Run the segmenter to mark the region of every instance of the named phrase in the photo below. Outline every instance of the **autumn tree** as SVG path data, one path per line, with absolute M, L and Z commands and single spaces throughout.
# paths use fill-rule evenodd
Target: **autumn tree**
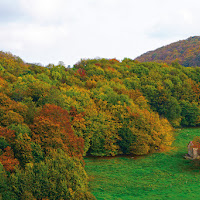
M 3 151 L 0 156 L 0 161 L 4 167 L 6 171 L 13 172 L 15 168 L 15 167 L 19 165 L 19 161 L 15 158 L 13 151 L 10 146 L 7 146 L 7 147 L 3 149 Z
M 83 139 L 79 137 L 76 136 L 73 132 L 69 119 L 69 115 L 67 111 L 58 106 L 47 104 L 40 110 L 40 111 L 36 117 L 34 118 L 34 122 L 31 128 L 33 132 L 33 137 L 35 142 L 41 145 L 44 149 L 48 150 L 49 148 L 58 149 L 58 148 L 62 149 L 70 155 L 81 157 L 83 152 Z

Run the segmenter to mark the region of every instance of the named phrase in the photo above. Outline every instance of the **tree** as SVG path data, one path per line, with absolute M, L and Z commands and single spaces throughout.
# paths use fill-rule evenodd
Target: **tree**
M 86 199 L 91 200 L 95 198 L 88 192 L 88 188 L 87 183 L 88 178 L 84 169 L 82 165 L 78 159 L 72 158 L 61 150 L 54 150 L 50 152 L 43 162 L 36 163 L 32 165 L 31 164 L 26 166 L 25 170 L 18 169 L 15 174 L 11 175 L 11 181 L 13 190 L 21 200 L 22 196 L 28 195 L 37 199 L 69 199 L 76 200 L 76 199 L 85 200 Z
M 6 173 L 5 169 L 4 169 L 2 164 L 1 163 L 0 161 L 0 181 L 1 179 L 0 184 L 0 199 L 3 200 L 18 200 L 18 197 L 17 196 L 12 190 L 11 184 L 10 184 L 8 175 Z
M 128 127 L 124 127 L 120 129 L 119 129 L 118 133 L 121 139 L 122 140 L 118 140 L 118 143 L 124 155 L 125 154 L 130 154 L 132 149 L 132 147 L 131 147 L 133 143 L 136 139 L 136 136 L 133 134 L 132 129 L 131 131 Z
M 62 149 L 69 154 L 69 155 L 74 156 L 82 157 L 84 143 L 82 138 L 78 137 L 74 134 L 70 124 L 69 115 L 67 111 L 58 106 L 49 104 L 46 104 L 40 111 L 36 117 L 34 118 L 34 122 L 32 126 L 31 125 L 31 129 L 33 133 L 33 138 L 35 142 L 41 145 L 41 147 L 45 149 L 47 152 L 49 148 L 58 149 L 58 148 Z
M 198 118 L 200 114 L 200 110 L 199 109 L 194 103 L 190 103 L 187 101 L 181 101 L 180 105 L 181 105 L 182 110 L 181 114 L 182 116 L 181 125 L 184 126 L 195 126 L 198 122 Z
M 13 172 L 15 168 L 15 167 L 19 165 L 19 161 L 14 157 L 14 154 L 11 148 L 12 147 L 7 146 L 3 151 L 2 155 L 0 155 L 0 161 L 4 167 L 6 171 Z
M 100 110 L 98 115 L 90 119 L 90 124 L 88 127 L 88 131 L 92 134 L 90 143 L 91 145 L 88 151 L 89 154 L 96 156 L 108 156 L 113 155 L 111 156 L 117 155 L 119 149 L 119 145 L 117 143 L 118 139 L 119 141 L 118 130 L 121 126 L 118 119 L 114 116 L 113 117 L 109 111 L 106 112 L 102 110 Z
M 33 160 L 32 150 L 31 143 L 31 139 L 25 132 L 24 134 L 20 133 L 17 137 L 17 139 L 15 139 L 14 145 L 14 149 L 15 157 L 19 160 L 22 167 L 25 167 L 26 164 L 32 162 Z

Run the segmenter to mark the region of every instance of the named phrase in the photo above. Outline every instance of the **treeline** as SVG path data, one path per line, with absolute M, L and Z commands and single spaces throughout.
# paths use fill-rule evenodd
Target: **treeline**
M 60 87 L 58 82 L 55 78 L 53 70 L 35 65 L 29 65 L 25 63 L 19 58 L 9 54 L 1 52 L 0 55 L 0 145 L 0 199 L 5 200 L 22 200 L 75 199 L 95 199 L 88 189 L 88 178 L 84 168 L 83 156 L 84 146 L 84 142 L 83 138 L 75 134 L 71 125 L 70 116 L 68 111 L 54 104 L 48 104 L 46 98 L 53 101 L 62 101 L 62 99 L 52 97 L 60 94 Z
M 167 45 L 152 51 L 150 51 L 136 58 L 136 60 L 140 61 L 141 62 L 148 62 L 152 61 L 159 62 L 165 62 L 169 64 L 170 64 L 174 61 L 176 61 L 180 64 L 186 67 L 196 66 L 200 66 L 200 47 L 199 49 L 200 43 L 200 36 L 195 36 L 189 38 L 185 40 L 183 40 Z
M 112 156 L 122 154 L 130 154 L 143 155 L 151 152 L 167 150 L 173 141 L 173 126 L 199 126 L 199 122 L 200 68 L 185 68 L 176 63 L 172 65 L 149 63 L 139 63 L 130 59 L 124 59 L 121 63 L 115 59 L 104 59 L 82 60 L 71 69 L 67 69 L 61 64 L 56 66 L 51 64 L 45 67 L 34 64 L 26 64 L 19 58 L 7 53 L 0 52 L 0 147 L 1 177 L 0 190 L 3 200 L 8 199 L 95 199 L 89 192 L 87 182 L 88 178 L 84 170 L 83 156 L 87 155 L 100 156 Z

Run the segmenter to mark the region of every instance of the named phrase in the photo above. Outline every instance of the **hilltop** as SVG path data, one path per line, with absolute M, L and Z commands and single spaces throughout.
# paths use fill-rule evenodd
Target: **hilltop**
M 186 67 L 193 66 L 200 66 L 200 36 L 195 36 L 189 38 L 185 40 L 181 40 L 177 42 L 167 45 L 152 51 L 147 52 L 136 58 L 137 61 L 144 62 L 148 62 L 152 61 L 159 62 L 165 62 L 169 64 L 173 62 L 173 61 L 177 61 L 182 65 Z

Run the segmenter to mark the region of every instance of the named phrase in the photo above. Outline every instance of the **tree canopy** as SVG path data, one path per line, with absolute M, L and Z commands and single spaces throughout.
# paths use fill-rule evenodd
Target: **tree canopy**
M 91 59 L 79 61 L 72 69 L 66 68 L 60 64 L 56 66 L 50 65 L 43 67 L 36 64 L 26 64 L 19 58 L 11 54 L 0 52 L 0 163 L 0 169 L 3 181 L 0 187 L 2 200 L 11 199 L 94 199 L 88 188 L 88 178 L 84 170 L 83 156 L 87 155 L 98 156 L 112 156 L 124 154 L 144 155 L 149 153 L 168 150 L 174 139 L 173 134 L 173 127 L 188 126 L 200 126 L 200 68 L 190 67 L 186 68 L 177 63 L 169 64 L 156 63 L 152 62 L 142 63 L 126 58 L 122 62 L 115 59 Z

